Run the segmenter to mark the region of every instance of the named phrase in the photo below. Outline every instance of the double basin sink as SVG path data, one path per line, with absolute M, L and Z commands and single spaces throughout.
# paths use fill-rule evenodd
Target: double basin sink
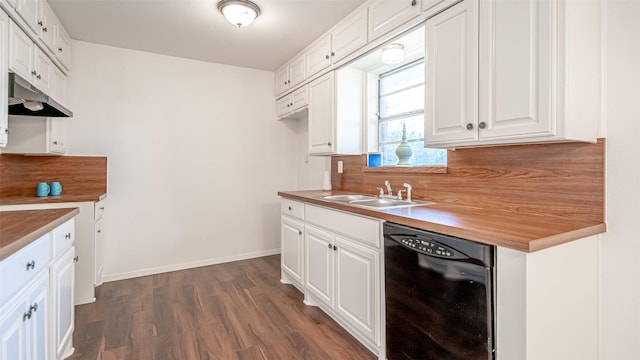
M 415 200 L 411 201 L 391 198 L 383 198 L 370 195 L 350 194 L 346 195 L 335 195 L 323 196 L 323 200 L 347 203 L 354 206 L 358 206 L 367 208 L 380 209 L 398 208 L 433 205 L 433 202 Z

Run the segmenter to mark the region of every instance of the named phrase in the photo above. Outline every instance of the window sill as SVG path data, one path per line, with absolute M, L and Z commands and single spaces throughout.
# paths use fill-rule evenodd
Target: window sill
M 449 171 L 447 166 L 436 166 L 408 167 L 388 166 L 385 167 L 365 167 L 363 170 L 364 173 L 383 173 L 420 174 L 445 174 Z

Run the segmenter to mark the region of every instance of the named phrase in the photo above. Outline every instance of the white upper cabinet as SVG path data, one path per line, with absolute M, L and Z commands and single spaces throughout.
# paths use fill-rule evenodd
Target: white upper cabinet
M 300 55 L 276 71 L 275 80 L 275 89 L 276 97 L 278 97 L 290 90 L 294 89 L 298 85 L 302 83 L 306 78 L 305 60 L 305 56 Z
M 363 8 L 346 18 L 335 27 L 331 33 L 332 41 L 333 62 L 335 63 L 351 53 L 367 44 L 367 8 Z
M 41 5 L 41 10 L 38 23 L 41 29 L 40 36 L 45 46 L 51 51 L 55 53 L 55 46 L 56 36 L 55 32 L 57 25 L 58 20 L 53 11 L 47 2 L 43 1 Z
M 305 56 L 306 68 L 306 76 L 309 78 L 323 70 L 329 68 L 332 63 L 331 37 L 331 33 L 320 38 L 309 47 L 304 54 Z
M 55 24 L 55 41 L 54 50 L 55 56 L 60 62 L 63 67 L 67 70 L 71 70 L 71 38 L 67 33 L 62 25 L 58 21 Z
M 4 69 L 8 69 L 8 46 L 9 18 L 7 14 L 1 11 L 0 12 L 0 68 Z M 8 72 L 3 70 L 0 74 L 0 109 L 8 109 Z M 0 147 L 3 147 L 7 145 L 8 137 L 8 114 L 6 110 L 0 111 Z
M 368 36 L 370 41 L 379 37 L 389 32 L 411 19 L 420 15 L 421 11 L 420 0 L 373 0 L 369 6 Z
M 34 68 L 35 74 L 34 79 L 34 83 L 36 87 L 44 92 L 49 95 L 51 86 L 51 81 L 54 65 L 46 54 L 36 46 L 34 46 Z
M 459 141 L 477 141 L 477 131 L 472 131 L 477 125 L 477 98 L 478 84 L 477 75 L 478 53 L 477 30 L 477 2 L 470 0 L 466 0 L 461 3 L 436 15 L 428 20 L 425 26 L 426 38 L 426 70 L 425 74 L 426 94 L 425 119 L 425 146 L 434 146 L 441 143 L 449 143 Z
M 23 19 L 26 24 L 33 32 L 36 36 L 40 36 L 41 30 L 40 18 L 40 14 L 41 0 L 17 0 L 15 9 L 19 16 Z
M 27 80 L 33 82 L 35 74 L 34 67 L 35 46 L 31 39 L 12 21 L 9 21 L 9 70 L 17 74 Z
M 309 85 L 309 114 L 308 118 L 309 154 L 331 154 L 334 150 L 335 142 L 334 138 L 335 126 L 335 82 L 334 71 L 313 81 Z
M 454 62 L 454 58 L 443 59 L 443 49 L 432 43 L 436 33 L 431 21 L 462 6 L 457 5 L 427 21 L 427 72 L 435 84 L 427 83 L 427 108 L 425 145 L 433 147 L 454 147 L 558 141 L 595 141 L 599 135 L 600 93 L 600 7 L 597 2 L 581 1 L 502 1 L 488 0 L 479 2 L 478 89 L 477 120 L 471 115 L 474 105 L 462 96 L 471 96 L 472 82 L 468 66 L 459 66 L 458 73 L 451 64 L 439 65 L 447 61 Z M 469 94 L 463 94 L 463 81 Z M 454 87 L 441 84 L 459 84 Z

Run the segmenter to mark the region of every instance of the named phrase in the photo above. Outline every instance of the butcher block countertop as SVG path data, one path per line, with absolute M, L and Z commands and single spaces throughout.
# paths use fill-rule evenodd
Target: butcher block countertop
M 499 246 L 525 252 L 533 252 L 607 231 L 605 223 L 558 216 L 519 213 L 440 203 L 422 206 L 377 210 L 353 206 L 347 203 L 323 200 L 323 196 L 345 194 L 353 194 L 353 192 L 335 191 L 283 191 L 277 193 L 282 197 L 380 219 L 396 223 L 467 239 L 487 244 Z
M 55 203 L 91 202 L 97 202 L 103 200 L 108 194 L 104 193 L 102 194 L 63 194 L 59 196 L 48 196 L 44 197 L 30 196 L 17 196 L 0 198 L 0 205 L 44 204 Z
M 80 213 L 78 208 L 66 208 L 64 209 L 38 210 L 14 211 L 4 211 L 0 212 L 0 261 L 8 257 L 19 250 Z

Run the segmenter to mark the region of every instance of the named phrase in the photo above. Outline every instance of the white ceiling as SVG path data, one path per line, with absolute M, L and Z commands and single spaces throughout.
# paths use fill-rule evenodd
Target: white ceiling
M 51 6 L 73 39 L 100 44 L 211 62 L 274 71 L 353 10 L 366 0 L 252 0 L 261 7 L 262 13 L 253 24 L 240 29 L 227 22 L 217 9 L 217 0 L 49 0 Z

